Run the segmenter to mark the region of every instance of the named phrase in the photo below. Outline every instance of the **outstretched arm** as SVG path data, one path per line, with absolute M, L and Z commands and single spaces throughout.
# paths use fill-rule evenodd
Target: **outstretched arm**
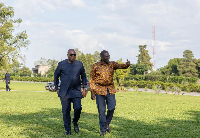
M 114 62 L 114 70 L 119 69 L 127 69 L 130 65 L 130 60 L 129 62 L 127 58 L 127 62 L 124 64 L 119 64 L 116 62 Z

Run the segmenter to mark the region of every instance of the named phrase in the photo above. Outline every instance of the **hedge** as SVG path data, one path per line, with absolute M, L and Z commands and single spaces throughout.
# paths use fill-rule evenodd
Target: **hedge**
M 10 80 L 17 81 L 22 81 L 37 82 L 53 82 L 54 80 L 54 78 L 50 78 L 40 77 L 22 77 L 14 76 L 10 76 Z M 5 76 L 0 76 L 0 78 L 1 80 L 5 78 Z
M 129 80 L 144 81 L 159 81 L 167 83 L 167 82 L 170 83 L 174 83 L 183 84 L 183 85 L 188 83 L 191 84 L 196 84 L 198 82 L 199 78 L 195 77 L 190 77 L 176 76 L 172 76 L 156 75 L 150 75 L 146 74 L 148 75 L 130 75 L 123 80 L 127 80 L 125 81 Z
M 151 89 L 156 85 L 160 85 L 162 90 L 166 90 L 168 88 L 172 89 L 176 88 L 180 88 L 182 91 L 195 92 L 200 92 L 200 85 L 192 84 L 185 84 L 185 85 L 174 83 L 167 83 L 159 81 L 124 81 L 120 83 L 125 87 L 131 87 L 136 86 L 140 88 L 147 88 Z

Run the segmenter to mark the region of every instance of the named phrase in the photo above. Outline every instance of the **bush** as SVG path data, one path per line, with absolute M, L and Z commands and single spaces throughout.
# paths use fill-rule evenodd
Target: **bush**
M 200 92 L 200 85 L 192 84 L 187 84 L 183 85 L 174 83 L 165 83 L 161 81 L 123 81 L 120 83 L 126 87 L 134 87 L 136 86 L 140 88 L 144 88 L 148 89 L 147 88 L 151 89 L 155 87 L 156 86 L 160 86 L 161 89 L 166 91 L 167 92 L 169 90 L 175 91 L 179 93 L 181 91 L 187 91 L 196 92 Z
M 152 75 L 146 74 L 148 75 L 130 75 L 123 80 L 128 81 L 132 80 L 141 81 L 160 81 L 166 83 L 174 83 L 183 84 L 183 85 L 188 83 L 191 84 L 196 84 L 199 79 L 200 78 L 194 77 L 190 77 L 176 76 L 172 76 L 156 75 Z
M 14 76 L 10 76 L 10 79 L 16 81 L 23 81 L 36 82 L 53 82 L 54 80 L 54 78 L 50 78 L 38 77 L 22 77 Z M 2 79 L 2 76 L 1 77 Z

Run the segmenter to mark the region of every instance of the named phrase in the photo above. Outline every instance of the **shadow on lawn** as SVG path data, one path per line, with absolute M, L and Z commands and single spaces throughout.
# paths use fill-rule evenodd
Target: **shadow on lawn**
M 106 134 L 106 137 L 165 137 L 200 137 L 200 111 L 191 111 L 187 113 L 190 117 L 191 116 L 190 120 L 177 120 L 159 119 L 160 123 L 151 125 L 137 120 L 130 120 L 125 118 L 114 116 L 110 126 L 111 126 L 112 132 Z M 9 115 L 1 115 L 1 118 L 7 126 L 7 131 L 11 127 L 16 127 L 25 128 L 21 131 L 17 132 L 17 136 L 34 137 L 56 137 L 60 138 L 61 137 L 65 137 L 65 133 L 63 124 L 62 117 L 61 109 L 53 108 L 45 109 L 39 112 L 27 114 Z M 73 125 L 72 128 L 72 133 L 71 137 L 99 137 L 100 130 L 99 129 L 98 118 L 98 114 L 82 112 L 81 117 L 79 123 L 80 131 L 77 135 L 73 130 Z M 73 111 L 72 116 L 73 118 Z
M 6 90 L 6 87 L 0 87 L 0 90 Z

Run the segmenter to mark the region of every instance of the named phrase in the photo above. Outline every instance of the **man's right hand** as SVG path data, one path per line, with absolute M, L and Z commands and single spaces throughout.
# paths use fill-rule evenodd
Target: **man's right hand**
M 91 91 L 91 98 L 92 100 L 96 100 L 96 99 L 95 95 L 93 91 Z
M 59 91 L 60 90 L 57 90 L 57 95 Z

